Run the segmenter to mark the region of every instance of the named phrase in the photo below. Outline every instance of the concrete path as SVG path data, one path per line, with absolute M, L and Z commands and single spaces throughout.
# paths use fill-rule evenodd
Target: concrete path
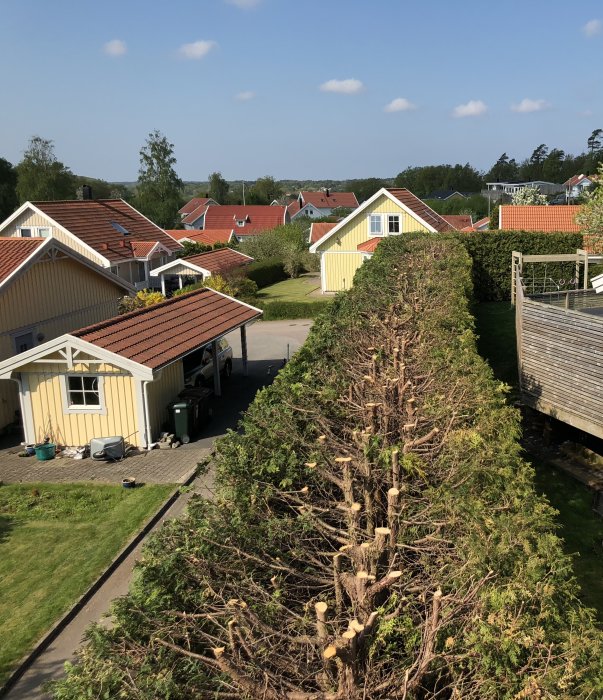
M 291 355 L 303 344 L 311 326 L 311 320 L 263 322 L 255 324 L 248 329 L 249 363 L 249 377 L 243 377 L 239 337 L 238 331 L 229 336 L 235 359 L 231 379 L 225 384 L 223 397 L 217 405 L 210 431 L 196 445 L 209 450 L 216 438 L 225 433 L 228 428 L 236 428 L 240 414 L 250 403 L 258 389 L 270 383 L 287 355 L 287 346 Z M 112 600 L 127 593 L 134 565 L 140 556 L 144 541 L 130 554 L 86 605 L 39 657 L 5 696 L 13 700 L 48 700 L 51 696 L 42 691 L 42 685 L 48 681 L 61 678 L 65 661 L 73 660 L 75 652 L 81 644 L 85 631 L 92 622 L 102 622 L 108 611 Z M 174 504 L 156 527 L 160 527 L 166 519 L 181 516 L 192 493 L 198 493 L 208 498 L 212 497 L 213 476 L 211 472 L 194 480 L 191 492 L 182 495 Z

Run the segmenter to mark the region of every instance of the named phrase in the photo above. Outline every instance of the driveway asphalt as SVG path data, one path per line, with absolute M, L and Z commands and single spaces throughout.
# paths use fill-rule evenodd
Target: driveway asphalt
M 243 376 L 241 355 L 240 334 L 236 331 L 227 336 L 233 350 L 234 359 L 232 377 L 223 385 L 223 396 L 215 401 L 214 417 L 203 436 L 195 445 L 210 452 L 214 441 L 229 429 L 236 429 L 241 414 L 247 407 L 259 389 L 269 384 L 285 359 L 293 354 L 304 342 L 313 322 L 309 320 L 259 322 L 247 328 L 248 354 L 248 377 Z M 75 652 L 82 642 L 85 631 L 93 621 L 111 624 L 107 616 L 112 600 L 127 593 L 134 565 L 140 557 L 144 539 L 119 566 L 76 616 L 44 651 L 36 658 L 28 669 L 4 696 L 13 700 L 48 700 L 51 696 L 42 690 L 43 683 L 62 677 L 64 662 L 73 660 Z M 181 495 L 153 530 L 159 528 L 165 520 L 178 517 L 182 514 L 191 495 L 195 492 L 210 499 L 213 494 L 213 475 L 211 471 L 195 480 L 189 492 Z M 191 451 L 191 459 L 196 451 Z

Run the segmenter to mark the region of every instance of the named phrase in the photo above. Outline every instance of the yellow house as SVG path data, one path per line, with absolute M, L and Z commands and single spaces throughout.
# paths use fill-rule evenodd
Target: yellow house
M 118 310 L 118 299 L 135 291 L 131 285 L 53 238 L 0 238 L 0 361 L 8 358 L 76 328 L 114 316 Z M 0 381 L 0 429 L 13 422 L 20 407 L 17 388 L 14 382 Z
M 11 379 L 18 385 L 27 443 L 39 443 L 46 437 L 56 444 L 67 446 L 84 446 L 94 438 L 120 436 L 135 446 L 145 448 L 157 439 L 168 416 L 166 406 L 184 387 L 183 358 L 209 343 L 213 344 L 213 356 L 218 357 L 218 341 L 225 334 L 240 328 L 244 369 L 246 365 L 246 325 L 261 317 L 262 311 L 211 289 L 204 288 L 61 336 L 0 363 L 0 380 Z M 219 394 L 219 373 L 214 373 L 214 386 Z
M 178 250 L 183 246 L 124 200 L 97 200 L 88 198 L 81 200 L 26 202 L 0 225 L 0 236 L 23 238 L 38 237 L 53 237 L 98 265 L 108 269 L 134 286 L 138 290 L 151 286 L 155 280 L 150 278 L 150 268 L 166 263 Z
M 372 255 L 379 241 L 388 236 L 422 231 L 427 232 L 442 232 L 454 229 L 447 221 L 409 191 L 405 189 L 389 189 L 383 188 L 340 222 L 328 230 L 310 246 L 310 252 L 319 254 L 321 263 L 321 288 L 323 293 L 341 291 L 351 287 L 356 270 L 362 265 L 363 261 Z

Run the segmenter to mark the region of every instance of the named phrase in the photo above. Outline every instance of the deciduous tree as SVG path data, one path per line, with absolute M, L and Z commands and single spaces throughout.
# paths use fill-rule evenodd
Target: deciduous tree
M 524 187 L 516 192 L 512 197 L 512 205 L 547 205 L 547 199 L 545 195 L 541 194 L 538 187 Z
M 230 188 L 229 184 L 222 176 L 220 172 L 214 172 L 209 175 L 209 197 L 213 199 L 220 204 L 226 204 L 228 199 L 228 195 Z
M 585 233 L 598 236 L 603 236 L 603 188 L 600 183 L 603 176 L 603 164 L 600 164 L 598 172 L 599 180 L 592 189 L 584 193 L 585 202 L 575 220 Z
M 16 191 L 17 181 L 17 174 L 16 170 L 10 162 L 3 158 L 0 158 L 0 222 L 8 217 L 18 206 L 18 200 Z
M 247 203 L 251 204 L 268 205 L 275 199 L 279 198 L 283 193 L 282 187 L 280 185 L 272 176 L 266 176 L 258 179 L 249 191 L 248 199 Z
M 20 202 L 40 200 L 75 199 L 76 195 L 76 183 L 74 173 L 55 157 L 53 141 L 34 135 L 30 140 L 22 161 L 17 165 L 17 195 Z
M 177 213 L 181 203 L 180 195 L 183 184 L 175 171 L 176 159 L 174 155 L 174 146 L 160 131 L 156 130 L 150 133 L 145 144 L 140 151 L 140 165 L 136 199 L 137 205 L 141 212 L 162 228 L 173 228 L 178 218 Z

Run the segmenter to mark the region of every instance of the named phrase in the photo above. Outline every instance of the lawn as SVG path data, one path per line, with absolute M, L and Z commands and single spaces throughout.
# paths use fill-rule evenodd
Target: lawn
M 175 487 L 168 485 L 148 485 L 133 489 L 124 489 L 119 486 L 82 484 L 13 484 L 0 486 L 0 686 L 13 666 L 93 582 L 126 542 L 159 507 Z
M 261 289 L 258 293 L 258 298 L 263 301 L 272 302 L 304 302 L 308 303 L 333 298 L 320 295 L 320 276 L 316 273 L 311 274 L 305 274 L 299 277 L 286 280 Z
M 563 538 L 565 552 L 576 556 L 574 563 L 574 572 L 582 590 L 581 597 L 589 605 L 597 610 L 599 619 L 603 621 L 603 520 L 591 510 L 592 494 L 590 490 L 555 466 L 527 455 L 535 469 L 536 475 L 535 485 L 538 491 L 546 496 L 551 504 L 558 512 L 559 535 Z M 476 321 L 476 330 L 479 335 L 478 348 L 483 357 L 488 360 L 497 378 L 509 384 L 517 391 L 517 365 L 515 339 L 514 310 L 508 302 L 478 304 L 474 310 Z

